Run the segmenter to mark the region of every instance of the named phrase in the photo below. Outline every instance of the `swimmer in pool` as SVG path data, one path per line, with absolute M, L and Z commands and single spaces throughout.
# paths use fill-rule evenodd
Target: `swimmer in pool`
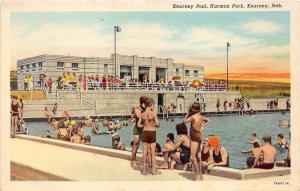
M 283 134 L 278 134 L 278 138 L 277 143 L 282 149 L 287 149 L 288 145 L 288 144 Z
M 247 142 L 251 144 L 252 144 L 256 142 L 258 142 L 259 146 L 260 144 L 260 143 L 257 137 L 256 133 L 252 133 L 251 136 L 251 140 Z
M 84 122 L 85 126 L 92 127 L 94 122 L 93 122 L 92 118 L 91 118 L 88 116 L 84 118 Z
M 58 125 L 59 121 L 53 118 L 52 117 L 50 124 L 50 125 L 56 129 L 58 128 Z
M 201 115 L 200 112 L 200 104 L 196 102 L 194 102 L 189 108 L 189 109 L 183 120 L 184 123 L 191 123 L 190 131 L 191 145 L 191 157 L 190 159 L 195 168 L 196 172 L 195 180 L 203 180 L 202 171 L 202 165 L 201 158 L 199 154 L 201 151 L 201 146 L 200 148 L 202 136 L 202 129 L 206 128 L 211 121 L 207 118 Z
M 116 130 L 120 130 L 121 128 L 121 122 L 120 124 L 119 120 L 115 120 L 115 123 L 114 127 Z

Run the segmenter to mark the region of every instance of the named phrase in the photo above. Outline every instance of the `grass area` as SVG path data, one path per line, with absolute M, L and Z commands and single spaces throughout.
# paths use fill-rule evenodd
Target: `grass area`
M 229 91 L 241 91 L 242 96 L 249 96 L 252 98 L 277 98 L 290 96 L 290 83 L 275 82 L 271 82 L 251 81 L 246 81 L 230 80 L 229 83 Z M 217 81 L 219 80 L 213 79 L 207 79 L 205 80 L 212 81 Z

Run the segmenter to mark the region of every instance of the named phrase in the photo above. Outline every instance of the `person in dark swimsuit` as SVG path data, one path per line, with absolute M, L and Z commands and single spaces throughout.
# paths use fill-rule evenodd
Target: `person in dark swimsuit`
M 213 162 L 212 155 L 212 151 L 209 146 L 208 142 L 208 138 L 204 139 L 202 146 L 201 152 L 201 156 L 202 166 L 204 170 L 208 168 L 208 164 L 209 165 Z
M 228 167 L 229 165 L 229 155 L 226 149 L 220 145 L 220 138 L 218 137 L 211 137 L 208 142 L 211 147 L 213 151 L 213 155 L 212 157 L 213 159 L 213 163 L 209 165 L 209 168 L 212 168 L 214 166 L 223 166 Z
M 137 168 L 138 167 L 136 161 L 136 155 L 140 142 L 142 135 L 143 128 L 139 128 L 138 125 L 138 120 L 140 119 L 141 115 L 145 110 L 146 106 L 146 104 L 145 106 L 147 98 L 146 96 L 142 96 L 141 98 L 140 96 L 140 105 L 137 107 L 133 109 L 133 112 L 135 120 L 136 121 L 135 125 L 133 129 L 133 143 L 132 150 L 131 161 L 131 165 L 133 168 Z
M 57 104 L 58 106 L 57 101 L 54 105 L 52 110 L 53 116 L 56 115 L 57 111 Z
M 18 97 L 16 96 L 11 96 L 11 112 L 10 110 L 11 114 L 11 134 L 14 134 L 16 131 L 18 126 L 18 122 L 20 111 L 20 107 L 18 103 Z
M 184 123 L 180 123 L 176 125 L 176 131 L 178 136 L 179 134 L 179 138 L 174 146 L 170 148 L 166 148 L 163 152 L 168 152 L 172 160 L 171 159 L 170 169 L 172 169 L 174 168 L 176 164 L 185 164 L 189 162 L 190 160 L 191 151 L 190 146 L 191 148 L 191 142 L 188 136 L 187 135 L 187 128 L 185 124 Z M 169 166 L 162 166 L 159 168 L 166 168 Z
M 187 114 L 185 116 L 183 122 L 186 123 L 191 123 L 190 133 L 191 143 L 191 163 L 192 161 L 194 168 L 195 166 L 196 173 L 195 180 L 203 180 L 202 171 L 202 164 L 200 155 L 201 147 L 200 148 L 201 143 L 202 133 L 202 129 L 206 128 L 210 122 L 210 120 L 200 114 L 200 104 L 196 102 L 194 102 L 190 107 Z

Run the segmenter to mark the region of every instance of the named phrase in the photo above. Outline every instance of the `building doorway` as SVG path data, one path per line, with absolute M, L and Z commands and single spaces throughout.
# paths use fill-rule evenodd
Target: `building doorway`
M 132 75 L 132 70 L 131 66 L 122 66 L 121 64 L 120 69 L 120 79 L 123 79 L 125 77 L 130 77 L 131 79 Z
M 164 99 L 164 94 L 158 94 L 158 103 L 157 101 L 158 107 L 158 113 L 163 113 Z
M 141 82 L 149 82 L 150 68 L 148 67 L 139 67 L 139 77 L 138 81 Z
M 166 80 L 166 69 L 164 68 L 156 68 L 156 82 L 157 82 L 161 80 L 165 81 L 164 82 L 165 84 Z

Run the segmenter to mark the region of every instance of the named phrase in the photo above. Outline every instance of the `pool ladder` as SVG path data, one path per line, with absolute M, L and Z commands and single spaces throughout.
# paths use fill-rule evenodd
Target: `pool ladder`
M 168 111 L 166 107 L 166 106 L 159 105 L 158 108 L 159 106 L 159 112 L 162 111 L 163 117 L 163 121 L 165 118 L 165 113 L 167 118 L 169 117 L 169 115 Z

